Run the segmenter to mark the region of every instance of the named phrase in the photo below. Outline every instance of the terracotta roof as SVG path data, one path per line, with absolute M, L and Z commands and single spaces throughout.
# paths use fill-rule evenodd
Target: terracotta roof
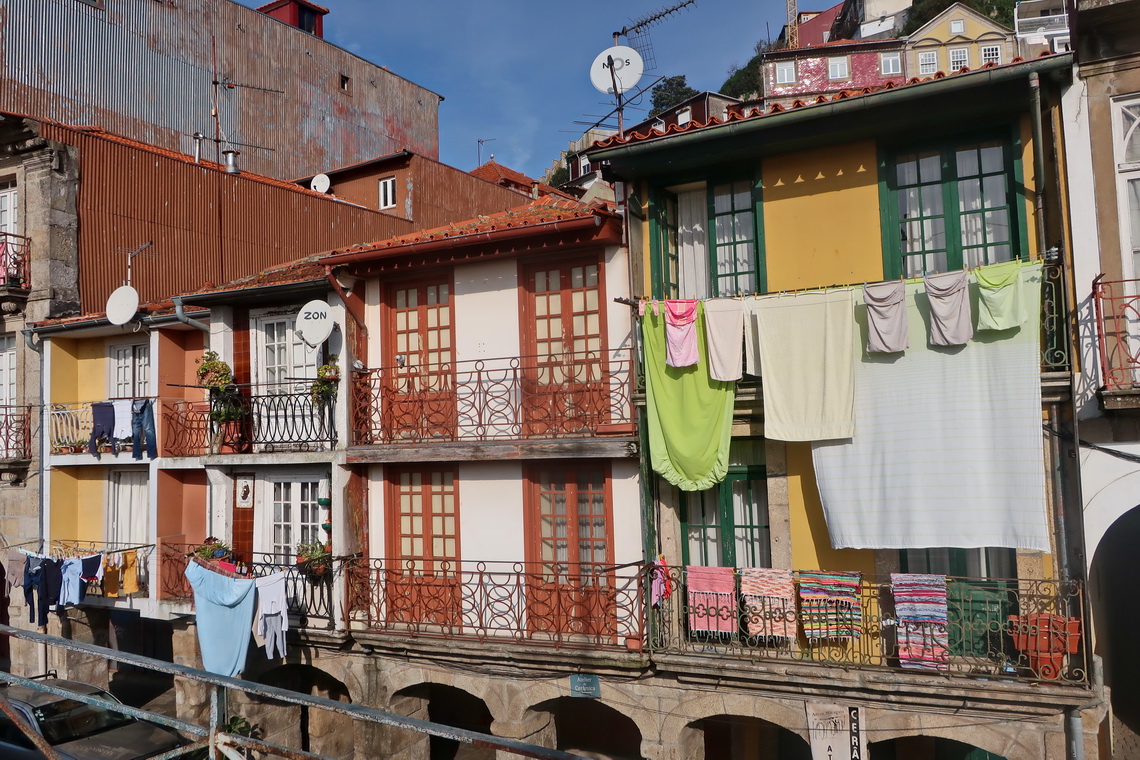
M 105 319 L 106 311 L 100 311 L 85 314 L 39 321 L 31 324 L 33 328 L 52 326 L 63 326 L 97 320 Z M 176 310 L 173 302 L 169 298 L 164 300 L 140 304 L 138 312 L 147 316 L 158 316 L 173 314 Z M 189 314 L 199 314 L 208 312 L 209 308 L 185 304 L 184 311 Z
M 873 47 L 894 44 L 901 47 L 905 44 L 904 40 L 897 38 L 881 38 L 883 39 L 865 40 L 839 39 L 815 44 L 805 45 L 795 48 L 786 48 L 765 52 L 765 58 L 774 58 L 809 53 L 818 49 L 842 46 L 862 46 Z
M 555 195 L 567 198 L 573 198 L 570 195 L 551 186 L 536 180 L 520 172 L 491 160 L 468 172 L 473 176 L 496 184 L 510 186 L 528 193 L 536 181 L 541 195 Z
M 299 284 L 325 280 L 325 269 L 323 264 L 317 262 L 327 253 L 314 254 L 266 269 L 253 275 L 237 279 L 220 286 L 208 283 L 198 290 L 183 295 L 188 299 L 196 296 L 274 286 Z
M 489 215 L 483 215 L 467 220 L 370 243 L 360 244 L 332 251 L 323 259 L 324 263 L 333 265 L 337 255 L 358 253 L 370 250 L 388 250 L 419 243 L 459 238 L 509 229 L 536 226 L 562 220 L 583 219 L 600 215 L 617 218 L 611 203 L 598 201 L 585 204 L 572 199 L 552 196 L 545 196 L 526 205 Z
M 652 129 L 641 131 L 627 132 L 624 137 L 614 135 L 594 143 L 591 149 L 608 148 L 616 146 L 643 142 L 685 132 L 691 132 L 726 123 L 757 119 L 783 112 L 871 94 L 882 91 L 920 85 L 952 76 L 959 76 L 987 69 L 1006 68 L 1025 62 L 1022 58 L 1016 57 L 1008 63 L 1001 65 L 989 63 L 975 69 L 965 68 L 951 73 L 938 72 L 925 78 L 913 77 L 899 84 L 891 82 L 881 86 L 844 90 L 831 94 L 825 94 L 806 100 L 797 99 L 789 106 L 774 104 L 765 109 L 753 108 L 731 111 L 726 119 L 711 117 L 705 122 L 692 121 L 684 125 L 669 124 L 665 129 Z M 1055 54 L 1045 52 L 1040 57 L 1050 57 Z
M 824 33 L 830 30 L 843 5 L 843 1 L 836 5 L 820 12 L 815 16 L 799 25 L 798 34 L 801 46 L 813 45 L 824 43 Z

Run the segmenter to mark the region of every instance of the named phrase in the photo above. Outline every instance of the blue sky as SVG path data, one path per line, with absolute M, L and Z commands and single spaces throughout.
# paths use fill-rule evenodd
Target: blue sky
M 374 0 L 316 0 L 331 10 L 325 19 L 324 38 L 446 97 L 440 108 L 440 160 L 467 171 L 477 164 L 477 139 L 495 138 L 483 146 L 483 161 L 493 152 L 497 161 L 534 177 L 543 174 L 562 149 L 585 128 L 574 121 L 593 121 L 614 106 L 589 84 L 588 69 L 597 54 L 612 44 L 612 32 L 671 3 L 666 0 L 579 0 L 573 4 L 543 0 L 424 0 L 385 4 Z M 731 66 L 751 59 L 756 40 L 779 33 L 785 15 L 784 5 L 777 1 L 697 0 L 696 5 L 680 11 L 650 29 L 657 66 L 648 76 L 686 74 L 689 85 L 699 90 L 719 88 Z M 646 92 L 642 110 L 627 110 L 627 124 L 645 118 L 649 98 Z

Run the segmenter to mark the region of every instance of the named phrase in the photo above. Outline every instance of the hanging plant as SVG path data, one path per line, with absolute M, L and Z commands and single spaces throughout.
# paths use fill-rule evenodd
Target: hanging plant
M 210 350 L 204 352 L 203 357 L 197 360 L 197 375 L 198 383 L 212 391 L 224 389 L 234 383 L 232 370 L 229 364 L 220 358 L 217 352 Z
M 340 378 L 340 369 L 337 363 L 338 354 L 331 354 L 325 363 L 317 368 L 317 377 L 312 383 L 310 390 L 311 396 L 314 402 L 331 399 L 336 393 Z

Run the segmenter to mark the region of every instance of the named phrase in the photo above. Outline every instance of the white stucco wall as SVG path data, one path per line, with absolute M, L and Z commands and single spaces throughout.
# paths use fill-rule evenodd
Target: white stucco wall
M 1130 462 L 1099 451 L 1081 448 L 1081 476 L 1084 510 L 1086 556 L 1090 567 L 1098 545 L 1113 523 L 1127 512 L 1140 504 L 1140 463 Z M 1140 443 L 1114 444 L 1101 444 L 1112 449 L 1140 457 Z
M 522 466 L 520 462 L 484 462 L 464 464 L 459 467 L 461 551 L 464 558 L 477 561 L 516 562 L 525 559 L 525 547 Z

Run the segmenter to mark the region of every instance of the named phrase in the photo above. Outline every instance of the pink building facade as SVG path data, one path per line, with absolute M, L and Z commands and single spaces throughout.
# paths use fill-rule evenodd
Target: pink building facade
M 904 41 L 892 39 L 871 41 L 839 40 L 827 43 L 771 52 L 764 56 L 762 67 L 765 104 L 789 105 L 796 100 L 808 100 L 823 94 L 903 83 L 907 78 Z

